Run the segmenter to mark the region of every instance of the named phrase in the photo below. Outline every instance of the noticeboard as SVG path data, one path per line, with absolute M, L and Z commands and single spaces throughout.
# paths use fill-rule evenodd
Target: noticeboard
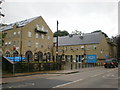
M 97 55 L 86 55 L 86 63 L 96 63 L 97 61 Z

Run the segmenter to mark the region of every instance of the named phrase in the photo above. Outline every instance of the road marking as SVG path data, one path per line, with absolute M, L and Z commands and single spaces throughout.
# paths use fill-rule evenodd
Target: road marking
M 116 75 L 110 75 L 114 77 Z
M 83 80 L 84 79 L 81 79 L 71 82 L 59 85 L 58 85 L 54 87 L 51 88 L 56 88 L 61 87 L 67 85 L 78 82 Z
M 29 86 L 33 85 L 34 87 L 35 83 L 26 83 L 24 84 L 17 85 L 15 86 L 11 86 L 7 88 L 17 88 Z
M 104 78 L 106 76 L 101 76 Z
M 105 73 L 99 73 L 101 74 L 97 74 L 90 77 L 95 77 L 99 75 L 103 74 Z
M 95 77 L 102 74 L 107 73 L 105 72 L 103 73 L 97 74 L 90 77 Z M 107 71 L 108 72 L 110 72 L 114 70 L 115 69 Z M 106 75 L 109 76 L 111 75 Z M 105 77 L 104 75 L 103 77 Z

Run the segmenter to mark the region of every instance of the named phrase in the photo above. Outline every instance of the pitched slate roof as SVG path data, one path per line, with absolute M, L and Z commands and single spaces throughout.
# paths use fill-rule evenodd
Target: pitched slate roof
M 96 44 L 100 43 L 102 36 L 102 34 L 100 33 L 87 33 L 89 34 L 84 34 L 83 37 L 80 37 L 80 35 L 73 35 L 72 37 L 68 36 L 58 37 L 58 44 L 59 46 L 72 45 L 77 45 L 90 44 Z M 54 38 L 54 42 L 56 42 L 56 38 Z
M 22 27 L 26 25 L 37 18 L 40 17 L 39 15 L 38 17 L 36 17 L 24 20 L 10 24 L 6 26 L 0 27 L 0 31 L 8 30 L 12 29 L 15 24 L 18 28 L 21 27 Z

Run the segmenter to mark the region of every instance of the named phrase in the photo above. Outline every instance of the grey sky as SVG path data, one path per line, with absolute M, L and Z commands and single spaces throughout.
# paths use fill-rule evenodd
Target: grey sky
M 77 30 L 87 33 L 97 30 L 101 30 L 106 33 L 107 33 L 109 37 L 114 36 L 118 34 L 118 4 L 117 0 L 103 0 L 105 1 L 99 0 L 90 0 L 88 3 L 88 0 L 81 1 L 77 0 L 74 1 L 74 0 L 68 2 L 67 0 L 60 0 L 62 1 L 55 0 L 57 1 L 51 0 L 43 0 L 45 1 L 37 0 L 21 0 L 17 0 L 17 2 L 14 0 L 6 0 L 2 5 L 3 13 L 7 16 L 3 18 L 2 17 L 2 22 L 5 23 L 10 23 L 26 19 L 37 16 L 42 16 L 45 20 L 53 32 L 57 31 L 56 30 L 56 22 L 58 19 L 59 23 L 59 29 L 62 30 L 66 30 L 71 33 L 71 31 Z

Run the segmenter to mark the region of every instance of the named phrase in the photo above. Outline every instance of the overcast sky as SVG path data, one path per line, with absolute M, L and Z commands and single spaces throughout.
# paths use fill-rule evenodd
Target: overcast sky
M 53 32 L 57 31 L 56 30 L 56 22 L 58 19 L 59 23 L 59 30 L 66 30 L 70 33 L 75 30 L 77 30 L 81 31 L 85 33 L 89 33 L 96 30 L 101 30 L 106 33 L 109 37 L 114 36 L 118 34 L 118 0 L 5 0 L 4 4 L 3 2 L 2 5 L 2 11 L 5 15 L 5 17 L 1 19 L 3 23 L 11 23 L 22 20 L 38 16 L 42 16 L 46 22 Z

